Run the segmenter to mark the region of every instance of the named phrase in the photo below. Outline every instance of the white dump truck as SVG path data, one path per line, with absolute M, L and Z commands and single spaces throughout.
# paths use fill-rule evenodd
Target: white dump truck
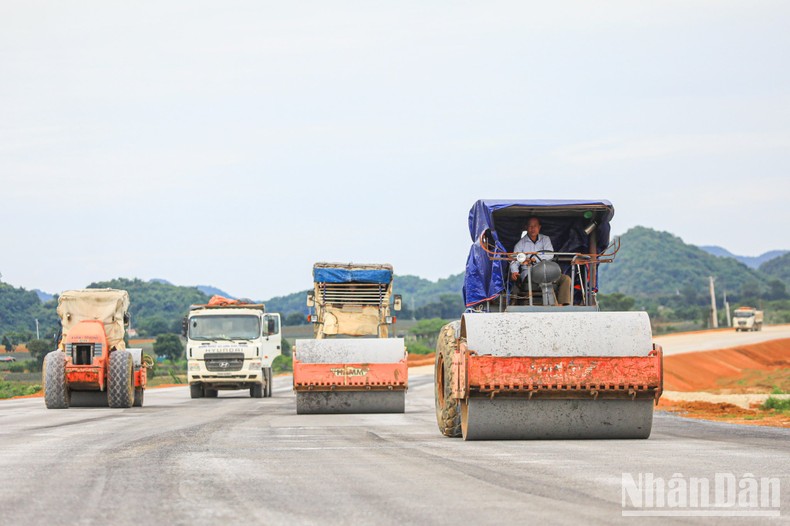
M 753 307 L 744 306 L 736 309 L 733 315 L 733 322 L 736 332 L 741 331 L 758 331 L 762 329 L 763 319 L 763 311 L 757 309 Z
M 249 389 L 251 398 L 272 397 L 272 361 L 282 353 L 282 341 L 280 315 L 276 313 L 267 313 L 264 305 L 213 296 L 207 305 L 191 305 L 189 314 L 184 320 L 184 334 L 187 338 L 188 381 L 192 398 L 217 397 L 219 390 Z

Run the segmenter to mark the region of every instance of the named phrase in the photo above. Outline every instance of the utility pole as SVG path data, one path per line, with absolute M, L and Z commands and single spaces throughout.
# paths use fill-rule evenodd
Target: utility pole
M 711 300 L 711 327 L 715 329 L 718 328 L 718 324 L 716 304 L 715 298 L 714 277 L 709 275 L 710 290 Z
M 39 328 L 39 323 L 38 319 L 35 319 L 36 329 L 36 338 L 39 339 L 40 339 Z
M 727 325 L 728 327 L 732 327 L 730 308 L 729 301 L 728 303 L 726 289 L 724 292 L 724 303 L 726 315 Z

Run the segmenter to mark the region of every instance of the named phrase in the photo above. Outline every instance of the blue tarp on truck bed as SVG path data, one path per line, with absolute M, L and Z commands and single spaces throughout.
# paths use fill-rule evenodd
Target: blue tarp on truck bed
M 314 281 L 320 283 L 374 283 L 389 284 L 392 279 L 392 271 L 387 269 L 360 269 L 338 268 L 313 268 L 313 275 Z
M 492 299 L 504 291 L 509 267 L 508 261 L 492 260 L 480 244 L 481 235 L 488 230 L 495 247 L 490 248 L 500 252 L 512 252 L 514 245 L 520 238 L 527 219 L 534 215 L 540 217 L 542 228 L 540 233 L 549 236 L 556 252 L 574 252 L 589 253 L 588 238 L 583 231 L 592 219 L 584 216 L 584 211 L 590 211 L 598 224 L 596 253 L 602 253 L 609 244 L 610 230 L 609 223 L 615 212 L 611 202 L 604 200 L 478 200 L 471 209 L 469 215 L 469 228 L 473 243 L 467 260 L 463 296 L 467 307 Z

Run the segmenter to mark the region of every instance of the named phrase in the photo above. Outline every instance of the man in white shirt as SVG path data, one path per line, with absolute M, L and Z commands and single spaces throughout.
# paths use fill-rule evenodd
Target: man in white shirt
M 514 247 L 513 252 L 537 253 L 542 251 L 553 252 L 554 248 L 549 237 L 540 234 L 541 225 L 538 217 L 530 217 L 526 226 L 526 235 L 519 240 Z M 555 287 L 558 303 L 562 305 L 567 305 L 571 304 L 570 278 L 563 273 Z M 517 281 L 519 277 L 520 264 L 515 260 L 510 263 L 511 280 Z M 555 256 L 551 253 L 539 254 L 540 260 L 551 260 Z M 530 256 L 526 262 L 535 261 L 534 256 Z

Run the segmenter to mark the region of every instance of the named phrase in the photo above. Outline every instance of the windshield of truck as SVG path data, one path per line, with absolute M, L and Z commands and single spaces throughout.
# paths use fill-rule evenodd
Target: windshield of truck
M 216 316 L 195 316 L 190 319 L 189 324 L 189 338 L 195 340 L 234 340 L 253 339 L 257 338 L 261 335 L 260 318 L 255 316 L 245 315 L 218 315 Z
M 747 318 L 752 317 L 754 316 L 754 312 L 748 311 L 737 311 L 734 313 L 734 317 L 739 318 Z

